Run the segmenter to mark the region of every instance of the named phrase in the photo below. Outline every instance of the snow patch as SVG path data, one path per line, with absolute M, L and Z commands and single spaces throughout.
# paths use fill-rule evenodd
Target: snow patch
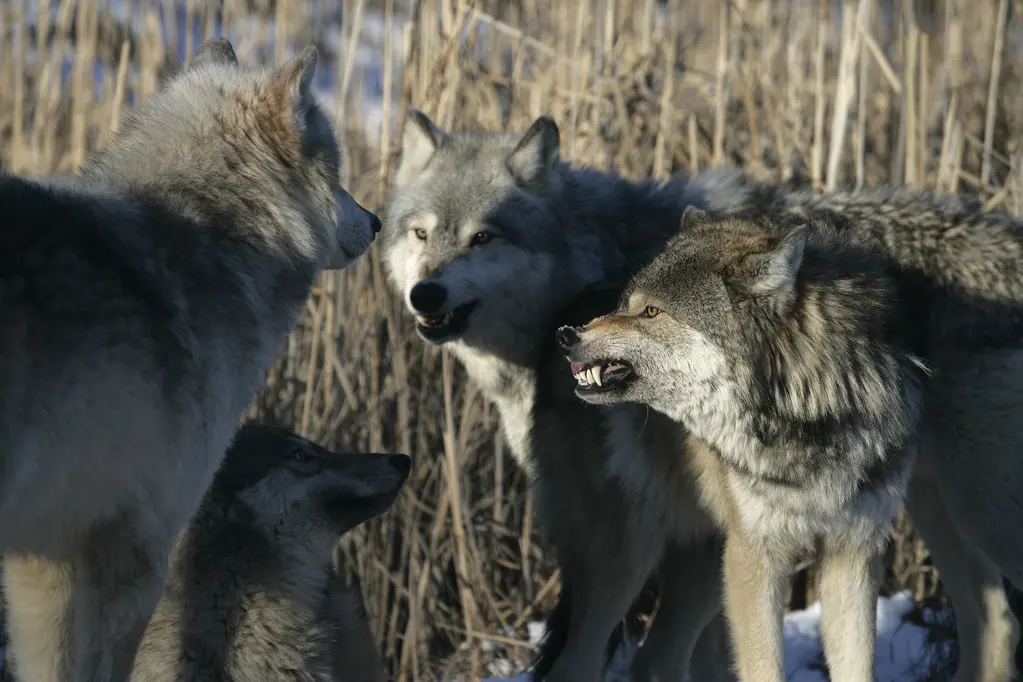
M 878 682 L 911 682 L 916 679 L 927 653 L 927 629 L 909 622 L 904 618 L 915 606 L 910 593 L 904 592 L 878 601 L 877 610 L 876 678 Z M 785 666 L 788 682 L 828 682 L 829 678 L 824 669 L 820 635 L 821 603 L 817 602 L 804 610 L 792 612 L 786 615 L 784 623 Z M 627 640 L 612 659 L 605 682 L 628 682 L 628 665 L 640 644 Z M 487 678 L 482 682 L 534 682 L 531 673 L 524 672 L 514 676 L 498 676 Z M 543 623 L 529 623 L 529 641 L 538 642 L 543 633 Z

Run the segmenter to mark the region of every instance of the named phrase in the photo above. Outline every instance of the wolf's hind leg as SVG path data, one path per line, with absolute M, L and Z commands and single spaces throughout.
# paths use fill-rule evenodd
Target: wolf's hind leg
M 631 667 L 631 679 L 635 682 L 683 682 L 687 671 L 699 661 L 699 680 L 709 682 L 734 680 L 729 653 L 727 627 L 720 615 L 722 606 L 721 571 L 723 544 L 721 538 L 717 537 L 684 546 L 672 545 L 667 551 L 665 559 L 660 604 L 652 626 Z
M 959 664 L 954 678 L 955 682 L 1003 682 L 1014 679 L 1014 653 L 1019 637 L 1019 626 L 1009 606 L 999 567 L 963 535 L 932 481 L 918 469 L 911 478 L 905 502 L 913 523 L 923 539 L 950 599 L 955 615 L 959 649 Z

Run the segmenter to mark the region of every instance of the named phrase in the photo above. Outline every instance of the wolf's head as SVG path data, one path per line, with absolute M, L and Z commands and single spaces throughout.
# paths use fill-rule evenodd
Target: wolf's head
M 730 249 L 723 248 L 721 232 L 715 237 L 699 235 L 693 211 L 687 211 L 683 220 L 684 233 L 672 240 L 661 254 L 631 280 L 613 313 L 594 319 L 581 328 L 564 327 L 558 330 L 557 340 L 569 361 L 578 384 L 576 395 L 593 404 L 614 404 L 625 401 L 643 403 L 678 419 L 685 396 L 729 381 L 735 352 L 742 348 L 743 313 L 729 293 L 731 273 L 724 272 L 722 258 Z M 798 267 L 798 260 L 785 260 L 790 256 L 797 259 L 803 242 L 795 238 L 791 243 L 794 251 L 778 250 L 778 266 Z M 761 285 L 749 281 L 746 287 L 782 301 L 787 296 L 784 286 L 772 291 L 765 280 Z M 790 272 L 778 272 L 779 284 Z
M 555 256 L 565 240 L 553 198 L 561 183 L 558 128 L 550 117 L 541 117 L 522 135 L 442 132 L 424 113 L 412 109 L 404 124 L 401 160 L 382 238 L 390 277 L 416 321 L 419 334 L 429 343 L 440 344 L 460 338 L 475 346 L 487 346 L 492 341 L 482 335 L 534 325 L 544 299 L 550 299 Z
M 283 258 L 299 257 L 323 267 L 345 267 L 367 250 L 381 224 L 373 214 L 359 206 L 339 183 L 341 152 L 328 118 L 313 99 L 312 84 L 318 52 L 311 46 L 276 70 L 239 64 L 229 40 L 216 37 L 202 46 L 188 67 L 163 85 L 147 104 L 131 112 L 106 153 L 97 157 L 93 164 L 110 176 L 120 177 L 127 186 L 158 182 L 160 188 L 170 188 L 183 205 L 176 209 L 213 223 L 230 223 L 245 234 L 233 235 L 237 240 L 282 252 Z
M 402 454 L 369 454 L 332 452 L 287 430 L 268 426 L 249 425 L 240 429 L 228 450 L 209 493 L 213 503 L 219 507 L 234 508 L 280 542 L 292 539 L 311 545 L 325 557 L 329 557 L 333 546 L 341 534 L 387 510 L 394 502 L 410 471 L 412 459 Z
M 912 420 L 921 367 L 902 342 L 895 282 L 876 252 L 826 223 L 800 224 L 798 215 L 779 224 L 766 220 L 714 219 L 692 208 L 683 215 L 681 231 L 658 257 L 629 283 L 616 310 L 579 328 L 561 327 L 557 336 L 577 381 L 577 396 L 593 404 L 642 403 L 685 423 L 698 435 L 718 444 L 739 417 L 754 419 L 757 438 L 766 443 L 784 434 L 820 442 L 864 422 L 883 424 L 895 439 Z

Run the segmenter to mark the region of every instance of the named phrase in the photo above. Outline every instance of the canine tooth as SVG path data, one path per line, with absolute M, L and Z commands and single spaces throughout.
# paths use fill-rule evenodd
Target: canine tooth
M 594 368 L 594 374 L 593 374 L 595 382 L 598 386 L 602 386 L 602 368 L 599 366 Z

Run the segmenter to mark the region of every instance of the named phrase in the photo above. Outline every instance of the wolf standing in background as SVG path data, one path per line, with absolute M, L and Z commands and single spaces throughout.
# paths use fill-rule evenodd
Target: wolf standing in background
M 407 455 L 381 455 L 332 452 L 283 429 L 267 426 L 247 426 L 240 429 L 195 517 L 180 536 L 171 560 L 168 582 L 138 651 L 132 679 L 138 682 L 179 681 L 220 679 L 235 682 L 383 682 L 385 673 L 357 594 L 345 589 L 331 562 L 339 536 L 390 508 L 409 474 L 411 461 Z
M 749 199 L 745 218 L 717 221 L 694 212 L 663 254 L 631 281 L 615 312 L 560 334 L 585 400 L 594 404 L 644 403 L 685 423 L 719 448 L 719 471 L 703 483 L 725 499 L 723 514 L 729 533 L 726 555 L 726 594 L 743 679 L 783 679 L 780 643 L 781 595 L 786 564 L 809 554 L 822 558 L 823 639 L 835 679 L 872 680 L 875 582 L 869 550 L 880 526 L 887 527 L 919 446 L 918 462 L 909 481 L 908 507 L 930 550 L 955 607 L 963 652 L 956 680 L 1011 680 L 1018 627 L 1007 605 L 999 570 L 1015 582 L 1022 576 L 1018 413 L 1023 390 L 1020 373 L 1023 332 L 1023 226 L 1004 215 L 982 213 L 979 203 L 920 192 L 890 190 L 810 196 L 737 179 L 735 193 Z
M 559 159 L 559 131 L 550 117 L 540 117 L 525 134 L 443 133 L 421 112 L 411 111 L 405 122 L 400 166 L 381 239 L 391 282 L 417 320 L 418 334 L 429 343 L 448 346 L 499 412 L 504 433 L 517 460 L 535 482 L 538 523 L 554 544 L 563 585 L 534 674 L 551 682 L 600 680 L 607 641 L 661 560 L 668 575 L 658 616 L 631 669 L 634 680 L 683 680 L 693 654 L 693 673 L 705 680 L 730 679 L 719 587 L 720 546 L 713 520 L 702 510 L 686 451 L 706 447 L 669 419 L 632 405 L 613 410 L 593 408 L 576 399 L 553 338 L 558 322 L 608 310 L 615 300 L 596 288 L 579 298 L 589 285 L 622 279 L 651 258 L 677 229 L 682 210 L 714 190 L 696 180 L 687 184 L 630 183 L 611 173 L 573 169 Z M 694 644 L 709 622 L 703 642 Z
M 0 551 L 4 552 L 3 585 L 9 604 L 8 624 L 18 678 L 28 681 L 126 681 L 148 620 L 160 596 L 174 539 L 195 511 L 245 410 L 322 268 L 345 266 L 368 248 L 380 221 L 357 205 L 338 184 L 340 152 L 329 123 L 309 91 L 317 59 L 312 47 L 277 70 L 241 66 L 226 39 L 205 43 L 190 67 L 130 115 L 105 152 L 93 157 L 78 176 L 54 185 L 12 177 L 0 178 L 0 254 Z

